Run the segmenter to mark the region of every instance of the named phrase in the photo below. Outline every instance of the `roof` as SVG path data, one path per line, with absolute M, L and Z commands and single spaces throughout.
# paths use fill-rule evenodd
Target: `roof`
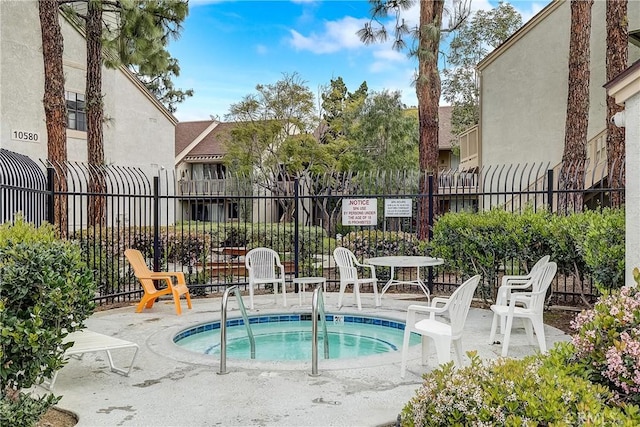
M 438 113 L 439 124 L 438 141 L 439 149 L 450 150 L 452 147 L 452 141 L 457 139 L 452 132 L 451 119 L 453 108 L 452 106 L 439 106 Z M 412 107 L 405 110 L 411 115 L 415 115 L 417 120 L 418 114 L 418 107 Z
M 175 129 L 175 151 L 176 157 L 180 156 L 183 160 L 214 159 L 221 159 L 226 152 L 224 144 L 227 136 L 236 123 L 221 123 L 214 120 L 208 120 L 206 121 L 179 122 Z

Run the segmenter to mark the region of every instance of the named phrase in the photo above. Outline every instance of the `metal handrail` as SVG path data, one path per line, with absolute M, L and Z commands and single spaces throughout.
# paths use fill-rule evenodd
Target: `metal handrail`
M 318 376 L 318 318 L 321 318 L 323 329 L 324 353 L 325 360 L 329 358 L 329 343 L 326 322 L 326 317 L 324 309 L 323 284 L 319 283 L 316 287 L 313 293 L 312 302 L 312 369 L 311 376 Z
M 227 337 L 226 333 L 227 321 L 227 317 L 228 297 L 230 292 L 233 291 L 236 297 L 248 335 L 250 343 L 251 359 L 255 359 L 255 340 L 250 325 L 246 309 L 240 291 L 236 285 L 234 285 L 226 289 L 223 295 L 221 305 L 220 339 L 220 369 L 218 373 L 221 375 L 229 373 L 226 369 L 226 345 Z

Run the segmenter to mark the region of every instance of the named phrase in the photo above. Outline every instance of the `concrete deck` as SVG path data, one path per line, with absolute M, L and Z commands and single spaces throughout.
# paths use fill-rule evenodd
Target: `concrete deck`
M 421 383 L 421 375 L 437 365 L 435 354 L 431 355 L 427 366 L 420 366 L 420 345 L 412 347 L 405 379 L 400 378 L 400 352 L 349 360 L 319 360 L 319 376 L 311 377 L 311 361 L 290 363 L 227 360 L 228 375 L 219 375 L 219 357 L 195 354 L 174 346 L 172 339 L 175 334 L 188 327 L 220 319 L 221 298 L 193 299 L 193 309 L 188 311 L 183 300 L 183 316 L 176 316 L 172 302 L 163 299 L 152 308 L 136 315 L 134 306 L 94 313 L 85 323 L 89 329 L 138 343 L 141 349 L 129 378 L 110 372 L 105 353 L 86 354 L 81 360 L 72 359 L 59 373 L 53 394 L 64 396 L 57 406 L 75 412 L 79 418 L 79 426 L 375 426 L 393 423 L 404 405 L 413 395 Z M 358 313 L 351 295 L 345 295 L 345 307 L 336 311 L 337 293 L 327 293 L 326 298 L 327 312 L 372 315 L 404 321 L 406 307 L 414 301 L 415 295 L 385 294 L 381 308 L 373 308 L 373 296 L 363 294 L 363 310 Z M 462 345 L 465 351 L 476 350 L 483 359 L 498 358 L 502 346 L 488 344 L 492 315 L 490 311 L 471 308 Z M 273 295 L 256 295 L 255 308 L 249 314 L 310 311 L 310 305 L 298 305 L 298 295 L 288 293 L 289 307 L 284 309 L 279 301 L 275 305 Z M 522 357 L 535 352 L 538 347 L 528 344 L 523 328 L 514 329 L 509 352 L 509 357 Z M 545 325 L 547 345 L 569 338 L 561 331 Z M 126 350 L 114 350 L 115 364 L 126 364 L 133 353 Z M 234 298 L 230 298 L 230 317 L 239 317 Z

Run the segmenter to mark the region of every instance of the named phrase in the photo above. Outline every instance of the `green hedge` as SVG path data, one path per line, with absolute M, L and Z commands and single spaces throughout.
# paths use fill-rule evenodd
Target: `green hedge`
M 521 266 L 517 270 L 528 271 L 538 258 L 548 254 L 557 263 L 560 273 L 573 277 L 576 283 L 582 284 L 588 274 L 593 278 L 599 292 L 620 287 L 624 284 L 624 210 L 605 209 L 561 216 L 542 211 L 535 212 L 528 210 L 519 215 L 497 209 L 479 213 L 448 213 L 439 218 L 433 229 L 433 238 L 428 245 L 432 254 L 446 259 L 446 268 L 467 277 L 481 273 L 485 280 L 480 289 L 483 297 L 488 298 L 495 294 L 499 273 L 514 263 Z

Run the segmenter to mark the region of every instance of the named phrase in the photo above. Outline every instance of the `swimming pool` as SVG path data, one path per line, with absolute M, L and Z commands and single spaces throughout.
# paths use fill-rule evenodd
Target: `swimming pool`
M 397 351 L 401 349 L 404 331 L 404 323 L 389 319 L 345 314 L 326 314 L 329 349 L 329 359 L 349 359 Z M 311 360 L 311 327 L 311 314 L 276 314 L 248 317 L 255 338 L 256 360 L 270 361 Z M 173 341 L 182 348 L 202 354 L 220 355 L 220 321 L 215 321 L 184 330 L 174 336 Z M 243 319 L 227 319 L 227 357 L 234 359 L 250 359 L 250 345 Z M 324 358 L 323 329 L 319 326 L 319 357 Z M 421 340 L 417 334 L 412 334 L 410 345 L 418 344 Z

